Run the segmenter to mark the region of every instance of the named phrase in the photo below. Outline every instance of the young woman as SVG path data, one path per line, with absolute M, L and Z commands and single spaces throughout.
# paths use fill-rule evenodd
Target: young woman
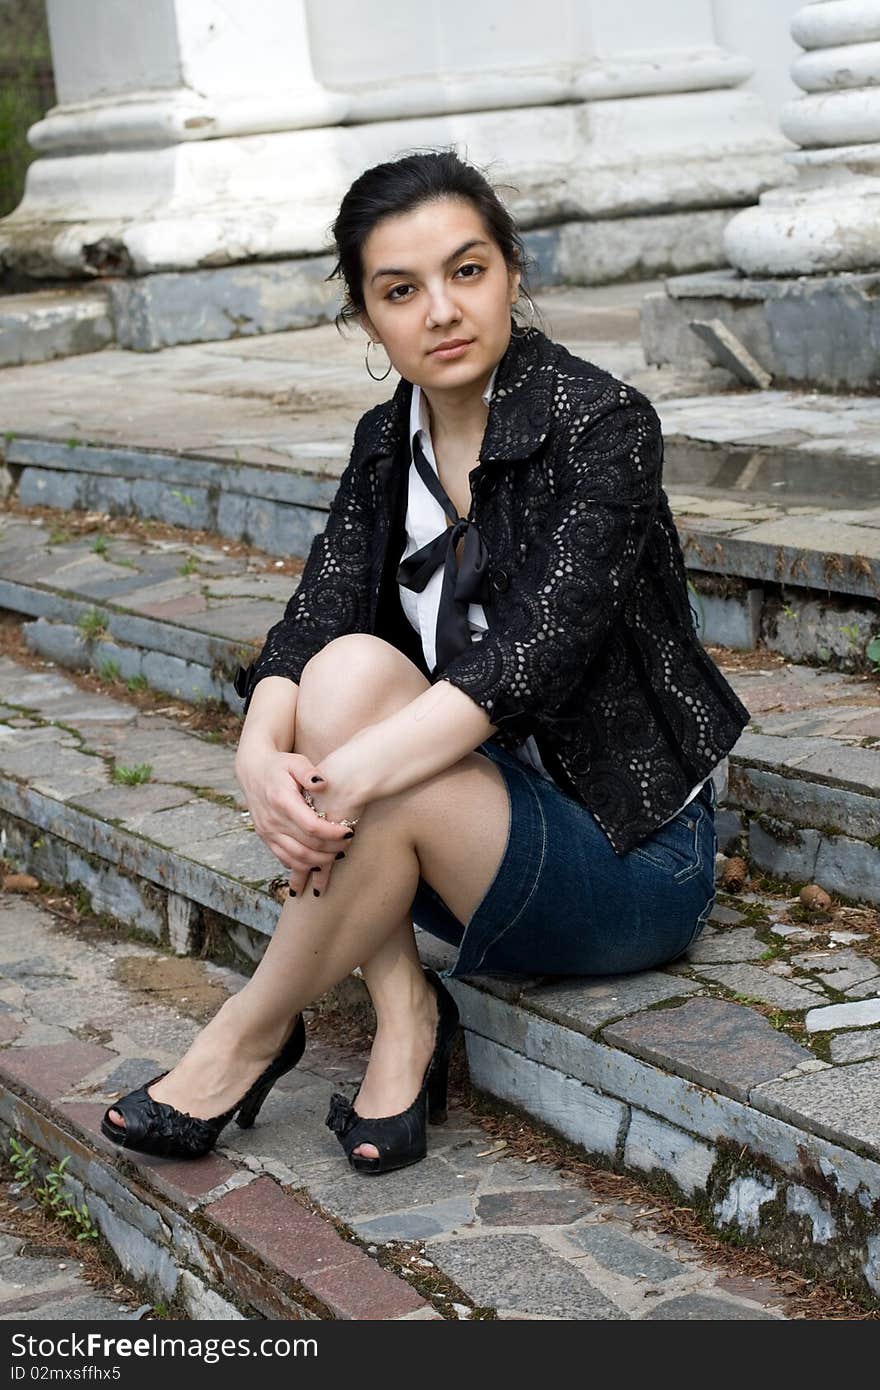
M 234 765 L 257 832 L 290 873 L 290 892 L 262 961 L 245 987 L 226 1002 L 175 1068 L 116 1103 L 105 1115 L 104 1130 L 115 1142 L 151 1152 L 196 1156 L 207 1151 L 231 1117 L 250 1125 L 276 1077 L 297 1063 L 305 1045 L 301 1011 L 359 965 L 375 1008 L 377 1032 L 355 1104 L 336 1092 L 327 1118 L 355 1168 L 377 1174 L 425 1155 L 425 1124 L 445 1117 L 446 1068 L 459 1014 L 440 977 L 420 965 L 413 922 L 458 947 L 446 975 L 596 975 L 643 970 L 675 959 L 697 938 L 714 899 L 715 840 L 711 772 L 732 746 L 749 717 L 695 636 L 681 551 L 661 483 L 662 441 L 658 417 L 644 395 L 517 320 L 527 259 L 511 218 L 482 174 L 449 151 L 414 155 L 369 169 L 348 189 L 333 228 L 348 299 L 340 313 L 366 333 L 366 363 L 381 348 L 401 378 L 392 398 L 363 415 L 324 530 L 313 542 L 298 589 L 254 662 L 237 680 L 246 715 Z

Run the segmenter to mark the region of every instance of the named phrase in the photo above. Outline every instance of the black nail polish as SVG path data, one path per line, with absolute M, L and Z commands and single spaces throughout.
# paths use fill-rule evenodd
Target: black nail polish
M 297 896 L 296 890 L 292 888 L 289 888 L 289 894 L 294 897 Z
M 324 781 L 324 778 L 316 775 L 312 775 L 310 779 L 312 783 L 320 782 Z
M 341 851 L 336 854 L 335 858 L 338 860 L 345 858 L 345 852 Z
M 310 870 L 310 872 L 320 872 L 320 870 L 321 866 L 312 866 Z
M 344 838 L 351 838 L 355 835 L 353 830 L 348 830 L 344 836 Z
M 320 892 L 317 888 L 313 888 L 313 893 L 316 897 L 320 896 Z

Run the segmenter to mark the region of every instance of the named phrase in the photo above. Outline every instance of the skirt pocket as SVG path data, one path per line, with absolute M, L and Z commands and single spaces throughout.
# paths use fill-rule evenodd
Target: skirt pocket
M 702 823 L 708 813 L 702 801 L 697 799 L 686 806 L 671 820 L 662 826 L 650 837 L 630 851 L 631 855 L 668 872 L 675 883 L 683 883 L 697 875 L 702 869 L 701 835 Z

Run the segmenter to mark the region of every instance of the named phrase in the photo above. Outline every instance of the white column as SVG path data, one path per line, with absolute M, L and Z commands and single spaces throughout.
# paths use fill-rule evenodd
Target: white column
M 0 224 L 0 258 L 34 275 L 138 274 L 313 254 L 326 250 L 328 226 L 349 183 L 366 167 L 414 149 L 452 145 L 514 191 L 506 196 L 523 228 L 602 220 L 612 241 L 614 219 L 685 212 L 704 220 L 751 202 L 784 177 L 781 140 L 758 97 L 743 87 L 752 65 L 718 43 L 712 0 L 620 0 L 504 0 L 262 0 L 47 0 L 59 103 L 30 133 L 40 157 L 30 165 L 24 202 Z
M 312 72 L 305 0 L 255 0 L 249 4 L 207 0 L 54 0 L 46 0 L 58 104 L 29 134 L 30 143 L 41 153 L 118 149 L 207 139 L 331 123 L 346 115 L 346 101 L 323 90 Z
M 815 0 L 798 11 L 792 22 L 792 35 L 804 51 L 793 65 L 792 76 L 804 94 L 784 106 L 780 123 L 784 134 L 802 148 L 785 155 L 797 175 L 796 184 L 762 193 L 759 205 L 734 217 L 725 231 L 725 250 L 732 264 L 749 275 L 791 275 L 874 269 L 880 266 L 880 0 Z

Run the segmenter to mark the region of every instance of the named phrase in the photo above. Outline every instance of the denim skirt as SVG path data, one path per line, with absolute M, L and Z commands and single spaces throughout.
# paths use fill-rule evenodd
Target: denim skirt
M 507 786 L 510 814 L 508 839 L 497 873 L 467 923 L 460 922 L 432 886 L 420 877 L 412 908 L 414 924 L 459 949 L 454 963 L 440 973 L 449 979 L 464 976 L 608 975 L 639 971 L 666 964 L 684 953 L 702 931 L 714 901 L 716 840 L 712 780 L 680 813 L 624 855 L 618 855 L 590 812 L 537 771 L 489 739 L 475 750 L 496 762 Z

